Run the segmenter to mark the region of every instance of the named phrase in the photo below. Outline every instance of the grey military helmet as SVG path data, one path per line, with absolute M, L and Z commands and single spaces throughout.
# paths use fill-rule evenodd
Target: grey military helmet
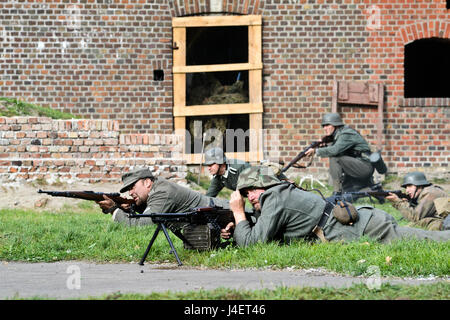
M 327 113 L 323 115 L 321 125 L 323 126 L 331 124 L 331 125 L 336 126 L 343 126 L 344 124 L 339 114 L 337 113 Z
M 426 178 L 424 173 L 420 172 L 411 172 L 407 174 L 406 174 L 403 180 L 402 187 L 406 187 L 408 185 L 423 186 L 427 186 L 432 184 L 426 179 Z
M 126 173 L 122 176 L 123 187 L 120 189 L 120 193 L 123 193 L 131 189 L 136 182 L 141 179 L 149 178 L 154 179 L 154 177 L 152 173 L 149 168 L 139 168 Z
M 237 184 L 237 190 L 239 190 L 243 196 L 246 196 L 244 191 L 247 189 L 262 188 L 266 188 L 284 183 L 277 178 L 272 168 L 267 166 L 253 166 L 255 167 L 250 167 L 242 171 L 239 176 Z
M 204 164 L 206 165 L 217 164 L 222 164 L 227 163 L 227 159 L 222 149 L 217 147 L 207 150 L 205 154 L 205 160 Z

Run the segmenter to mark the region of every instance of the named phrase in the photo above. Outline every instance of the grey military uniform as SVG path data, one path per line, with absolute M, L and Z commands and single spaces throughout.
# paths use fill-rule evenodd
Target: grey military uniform
M 236 188 L 239 175 L 244 169 L 250 167 L 250 163 L 244 162 L 239 161 L 232 164 L 227 164 L 227 169 L 224 175 L 216 175 L 212 178 L 211 183 L 205 195 L 212 197 L 216 197 L 217 195 L 224 187 L 234 191 Z
M 301 190 L 288 183 L 282 183 L 269 188 L 260 196 L 261 214 L 254 227 L 247 221 L 242 221 L 235 227 L 234 238 L 238 246 L 245 246 L 259 242 L 274 240 L 288 241 L 292 239 L 314 237 L 312 231 L 321 218 L 326 202 L 317 194 Z M 420 239 L 430 239 L 438 241 L 445 241 L 450 240 L 450 231 L 430 231 L 398 226 L 393 217 L 381 210 L 367 206 L 358 208 L 359 220 L 352 225 L 343 225 L 332 216 L 328 220 L 323 229 L 325 237 L 328 241 L 337 240 L 356 240 L 363 236 L 367 236 L 381 242 L 386 243 L 396 239 L 412 237 Z
M 372 185 L 373 181 L 372 177 L 374 169 L 369 159 L 371 151 L 369 146 L 365 139 L 355 130 L 347 126 L 336 127 L 336 131 L 333 134 L 333 141 L 331 145 L 323 148 L 318 148 L 316 154 L 320 157 L 326 157 L 330 158 L 330 167 L 329 171 L 333 183 L 334 191 L 355 191 Z
M 144 213 L 168 213 L 185 212 L 196 207 L 204 207 L 214 205 L 220 206 L 225 208 L 229 208 L 228 200 L 209 197 L 188 188 L 167 180 L 161 177 L 159 177 L 154 180 L 153 185 L 149 193 L 147 200 L 147 205 Z M 137 225 L 152 224 L 151 218 L 129 219 L 125 211 L 118 209 L 114 212 L 113 221 L 124 222 L 131 225 Z

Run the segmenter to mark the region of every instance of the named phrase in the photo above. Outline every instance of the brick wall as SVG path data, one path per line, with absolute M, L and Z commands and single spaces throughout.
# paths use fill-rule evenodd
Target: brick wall
M 0 80 L 1 96 L 13 96 L 30 102 L 52 107 L 91 119 L 119 119 L 122 132 L 131 133 L 171 133 L 172 129 L 171 36 L 171 11 L 167 1 L 140 1 L 136 4 L 132 1 L 1 1 L 0 6 Z M 153 81 L 153 70 L 164 70 L 164 81 Z
M 0 96 L 11 96 L 81 115 L 86 118 L 118 120 L 121 133 L 150 134 L 169 134 L 173 131 L 172 96 L 172 40 L 171 17 L 213 13 L 230 14 L 258 14 L 263 16 L 263 79 L 264 129 L 280 129 L 281 155 L 286 162 L 310 143 L 323 135 L 320 125 L 321 114 L 331 110 L 332 89 L 334 80 L 367 81 L 385 84 L 385 97 L 383 154 L 391 172 L 402 172 L 420 169 L 438 174 L 447 173 L 450 155 L 449 140 L 449 99 L 403 99 L 403 65 L 404 45 L 422 37 L 450 38 L 449 12 L 445 0 L 341 1 L 273 0 L 214 0 L 136 1 L 114 0 L 90 2 L 61 0 L 38 2 L 0 2 L 0 33 L 3 37 L 0 55 Z M 345 122 L 355 127 L 375 146 L 377 113 L 376 108 L 361 106 L 342 106 L 340 111 Z M 307 172 L 324 173 L 328 165 L 327 160 L 317 159 Z M 164 81 L 153 81 L 153 72 L 156 68 L 164 71 Z
M 1 117 L 0 122 L 0 181 L 13 181 L 42 179 L 48 182 L 64 181 L 107 182 L 118 183 L 123 173 L 134 167 L 147 166 L 156 174 L 170 179 L 174 181 L 184 181 L 188 169 L 181 160 L 179 137 L 172 135 L 144 134 L 120 134 L 118 121 L 108 120 L 53 120 L 49 118 L 18 117 L 8 118 Z

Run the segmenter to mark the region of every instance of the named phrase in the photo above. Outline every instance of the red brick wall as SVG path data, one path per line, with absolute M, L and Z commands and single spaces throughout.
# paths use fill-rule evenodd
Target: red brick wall
M 172 135 L 144 134 L 120 134 L 118 121 L 108 120 L 53 120 L 49 118 L 19 117 L 8 118 L 0 117 L 0 181 L 14 181 L 44 179 L 50 182 L 61 181 L 79 180 L 89 182 L 109 182 L 118 183 L 122 174 L 135 167 L 147 166 L 156 174 L 177 181 L 184 181 L 188 169 L 181 160 L 179 137 Z
M 0 36 L 5 35 L 0 53 L 0 95 L 15 97 L 67 111 L 92 119 L 109 119 L 118 120 L 121 133 L 147 133 L 170 134 L 173 130 L 172 107 L 172 81 L 171 18 L 175 16 L 206 14 L 219 5 L 221 13 L 260 14 L 263 18 L 263 78 L 264 128 L 281 130 L 281 157 L 287 162 L 312 141 L 321 137 L 320 119 L 322 114 L 331 110 L 332 88 L 334 80 L 367 81 L 385 84 L 385 101 L 383 143 L 383 154 L 391 172 L 402 172 L 420 168 L 430 172 L 448 173 L 449 152 L 449 99 L 403 99 L 403 64 L 404 44 L 423 37 L 450 37 L 449 11 L 444 0 L 340 1 L 273 0 L 224 0 L 220 2 L 209 0 L 139 1 L 111 0 L 101 4 L 94 2 L 74 1 L 69 4 L 63 1 L 37 3 L 31 2 L 1 2 Z M 345 122 L 355 127 L 375 146 L 377 108 L 361 106 L 344 106 L 339 109 Z M 328 160 L 317 159 L 307 172 L 325 172 Z M 80 25 L 68 15 L 67 8 L 74 5 L 78 7 Z M 153 69 L 164 69 L 164 82 L 153 81 Z M 86 48 L 79 45 L 84 38 L 87 42 Z
M 0 6 L 0 36 L 3 40 L 0 52 L 0 95 L 16 97 L 31 102 L 63 110 L 91 119 L 119 119 L 122 132 L 147 133 L 171 133 L 173 128 L 172 124 L 171 39 L 171 11 L 167 1 L 157 1 L 157 5 L 150 1 L 117 1 L 1 1 Z M 153 81 L 153 73 L 154 69 L 162 69 L 164 73 L 164 81 Z

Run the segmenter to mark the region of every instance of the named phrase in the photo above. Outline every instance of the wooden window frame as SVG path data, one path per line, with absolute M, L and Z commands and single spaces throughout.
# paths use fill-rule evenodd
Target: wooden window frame
M 229 159 L 239 159 L 252 162 L 262 160 L 262 147 L 261 143 L 263 106 L 262 101 L 262 31 L 262 17 L 258 15 L 247 15 L 245 16 L 212 16 L 190 17 L 176 17 L 172 19 L 173 35 L 173 74 L 174 100 L 173 113 L 175 130 L 185 131 L 186 117 L 193 116 L 227 115 L 234 114 L 249 114 L 249 128 L 253 132 L 250 136 L 249 152 L 241 152 L 225 153 Z M 186 28 L 193 27 L 216 27 L 218 26 L 248 26 L 248 63 L 201 65 L 186 66 Z M 186 106 L 186 74 L 200 72 L 234 71 L 249 70 L 249 103 L 232 104 L 200 105 Z M 199 164 L 202 160 L 203 154 L 186 154 L 183 150 L 183 157 L 187 164 Z

